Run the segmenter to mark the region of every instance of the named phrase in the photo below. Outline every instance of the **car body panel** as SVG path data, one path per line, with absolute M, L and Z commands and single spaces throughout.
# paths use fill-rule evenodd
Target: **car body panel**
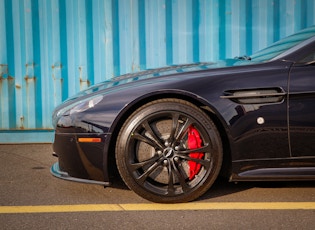
M 315 87 L 314 83 L 315 73 L 315 65 L 311 65 L 307 66 L 299 66 L 293 67 L 290 76 L 290 115 L 289 113 L 290 121 L 290 129 L 291 145 L 292 157 L 301 157 L 314 156 L 315 150 L 314 139 L 315 141 L 315 121 L 314 117 L 315 111 Z
M 153 100 L 163 98 L 180 98 L 190 101 L 215 118 L 218 123 L 222 137 L 226 139 L 224 149 L 230 162 L 228 173 L 231 181 L 252 180 L 298 180 L 315 179 L 315 151 L 312 143 L 315 133 L 314 106 L 315 87 L 314 83 L 315 68 L 312 63 L 297 63 L 315 49 L 315 36 L 299 47 L 294 47 L 279 59 L 263 62 L 235 59 L 224 60 L 217 63 L 199 63 L 169 67 L 128 74 L 92 87 L 69 99 L 55 109 L 53 116 L 53 122 L 56 128 L 55 141 L 53 146 L 55 154 L 59 157 L 59 163 L 54 166 L 53 174 L 61 178 L 78 178 L 82 180 L 101 181 L 109 186 L 112 164 L 110 158 L 114 157 L 114 149 L 117 133 L 125 119 L 138 107 Z M 88 142 L 80 141 L 80 138 L 91 138 Z

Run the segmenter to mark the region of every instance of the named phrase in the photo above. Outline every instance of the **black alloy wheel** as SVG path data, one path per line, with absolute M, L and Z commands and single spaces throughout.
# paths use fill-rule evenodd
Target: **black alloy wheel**
M 222 146 L 219 133 L 213 121 L 200 109 L 191 103 L 178 99 L 160 99 L 147 104 L 138 109 L 127 119 L 119 133 L 116 146 L 116 156 L 117 166 L 120 174 L 127 186 L 136 193 L 144 198 L 154 202 L 165 203 L 170 203 L 187 202 L 196 199 L 207 191 L 214 182 L 217 177 L 221 167 L 223 156 Z

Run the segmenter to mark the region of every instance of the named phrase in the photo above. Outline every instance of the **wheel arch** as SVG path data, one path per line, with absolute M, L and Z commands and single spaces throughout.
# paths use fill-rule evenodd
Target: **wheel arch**
M 229 177 L 231 173 L 231 153 L 230 142 L 228 136 L 227 126 L 224 121 L 224 120 L 214 107 L 210 104 L 203 98 L 193 93 L 181 90 L 160 90 L 138 98 L 124 107 L 116 118 L 112 125 L 110 129 L 111 137 L 108 143 L 107 149 L 108 150 L 104 152 L 108 155 L 107 165 L 104 167 L 108 169 L 108 175 L 113 176 L 117 176 L 117 169 L 115 157 L 115 148 L 118 134 L 124 123 L 127 118 L 138 108 L 146 104 L 156 100 L 163 99 L 172 98 L 181 99 L 189 102 L 197 106 L 211 118 L 215 124 L 220 134 L 221 139 L 222 143 L 223 153 L 223 160 L 220 175 L 225 177 Z

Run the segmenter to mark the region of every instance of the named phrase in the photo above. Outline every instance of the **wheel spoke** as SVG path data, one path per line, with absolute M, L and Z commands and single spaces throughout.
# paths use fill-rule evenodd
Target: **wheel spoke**
M 172 127 L 170 135 L 170 141 L 171 143 L 174 141 L 177 131 L 178 133 L 178 128 L 179 124 L 178 122 L 179 118 L 179 114 L 175 113 L 177 114 L 173 114 L 172 117 Z
M 168 181 L 168 195 L 172 195 L 175 194 L 174 179 L 173 172 L 171 164 L 169 164 L 168 167 L 168 176 L 169 174 Z
M 157 161 L 152 164 L 144 173 L 139 176 L 140 177 L 135 178 L 140 184 L 144 184 L 144 183 L 149 175 L 158 168 L 161 164 L 162 160 L 161 159 Z
M 172 167 L 175 174 L 176 175 L 183 190 L 183 192 L 184 192 L 188 191 L 189 187 L 186 182 L 184 174 L 180 171 L 178 169 L 173 161 L 172 160 L 172 164 L 171 168 Z
M 150 167 L 158 160 L 159 156 L 157 155 L 155 155 L 155 156 L 149 159 L 138 163 L 134 163 L 130 164 L 130 169 L 133 171 L 140 169 L 138 168 L 143 168 Z
M 176 135 L 175 140 L 175 142 L 177 142 L 184 137 L 184 136 L 188 131 L 189 126 L 193 124 L 193 120 L 189 118 L 188 117 L 184 124 L 181 128 Z
M 154 131 L 150 125 L 147 120 L 142 124 L 142 125 L 144 129 L 148 132 L 153 139 L 152 141 L 161 148 L 165 147 L 164 146 L 164 143 L 160 137 L 158 137 L 158 136 L 155 131 Z
M 187 156 L 186 154 L 185 156 L 181 156 L 182 159 L 185 159 L 189 161 L 193 161 L 204 166 L 206 169 L 209 169 L 209 164 L 210 166 L 211 161 L 207 159 L 208 160 L 196 158 Z
M 181 156 L 191 154 L 189 153 L 200 152 L 204 153 L 206 152 L 210 152 L 211 150 L 211 145 L 209 144 L 205 144 L 205 145 L 199 148 L 193 149 L 191 149 L 181 150 L 176 153 Z
M 163 145 L 162 147 L 156 140 L 152 139 L 149 137 L 145 135 L 142 135 L 138 133 L 133 133 L 132 138 L 136 139 L 145 143 L 146 143 L 156 149 L 163 149 Z

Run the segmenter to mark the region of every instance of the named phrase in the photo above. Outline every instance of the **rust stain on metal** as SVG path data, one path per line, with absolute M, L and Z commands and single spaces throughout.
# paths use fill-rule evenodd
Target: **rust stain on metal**
M 10 76 L 9 76 L 6 78 L 0 75 L 0 82 L 3 81 L 8 80 L 10 83 L 10 81 L 14 81 L 14 77 Z
M 0 64 L 0 77 L 1 77 L 6 74 L 8 74 L 8 65 L 6 64 Z
M 26 83 L 26 89 L 29 90 L 29 86 L 30 87 L 34 84 L 36 83 L 36 78 L 34 74 L 35 64 L 35 62 L 30 62 L 32 63 L 26 63 L 26 74 L 24 78 L 24 79 Z
M 80 83 L 81 85 L 86 84 L 88 86 L 90 86 L 91 82 L 90 84 L 90 80 L 86 79 L 88 80 L 85 80 L 81 78 L 80 79 Z
M 80 86 L 84 88 L 84 87 L 88 86 L 86 87 L 89 87 L 91 83 L 89 79 L 83 79 L 86 77 L 82 77 L 85 75 L 83 70 L 83 66 L 79 66 L 78 68 L 79 70 L 79 74 Z
M 35 66 L 35 62 L 31 62 L 33 63 L 26 63 L 25 66 L 26 68 L 30 67 L 34 68 Z
M 58 64 L 60 65 L 52 65 L 51 67 L 52 69 L 59 68 L 59 69 L 63 68 L 62 64 Z
M 132 72 L 139 71 L 141 69 L 140 66 L 140 65 L 135 64 L 133 60 L 132 64 L 131 69 L 132 67 Z
M 82 75 L 82 69 L 83 69 L 80 65 L 78 69 L 79 69 L 79 73 L 80 85 L 81 83 L 81 86 L 84 81 L 82 78 L 83 73 Z
M 31 77 L 26 75 L 24 78 L 26 81 L 32 81 L 30 80 L 36 81 L 36 77 L 34 76 Z
M 19 128 L 23 130 L 24 130 L 24 116 L 20 116 L 20 120 L 21 124 Z
M 12 86 L 14 83 L 14 79 L 15 81 L 14 77 L 13 77 L 9 75 L 7 79 L 9 84 Z
M 60 63 L 61 64 L 54 64 L 51 66 L 52 70 L 52 76 L 53 80 L 59 80 L 62 84 L 63 80 L 63 79 L 61 75 L 61 72 L 60 72 L 63 67 L 64 66 Z
M 8 74 L 8 65 L 6 64 L 0 64 L 0 89 L 2 89 L 2 83 L 6 80 L 8 79 L 4 76 Z

